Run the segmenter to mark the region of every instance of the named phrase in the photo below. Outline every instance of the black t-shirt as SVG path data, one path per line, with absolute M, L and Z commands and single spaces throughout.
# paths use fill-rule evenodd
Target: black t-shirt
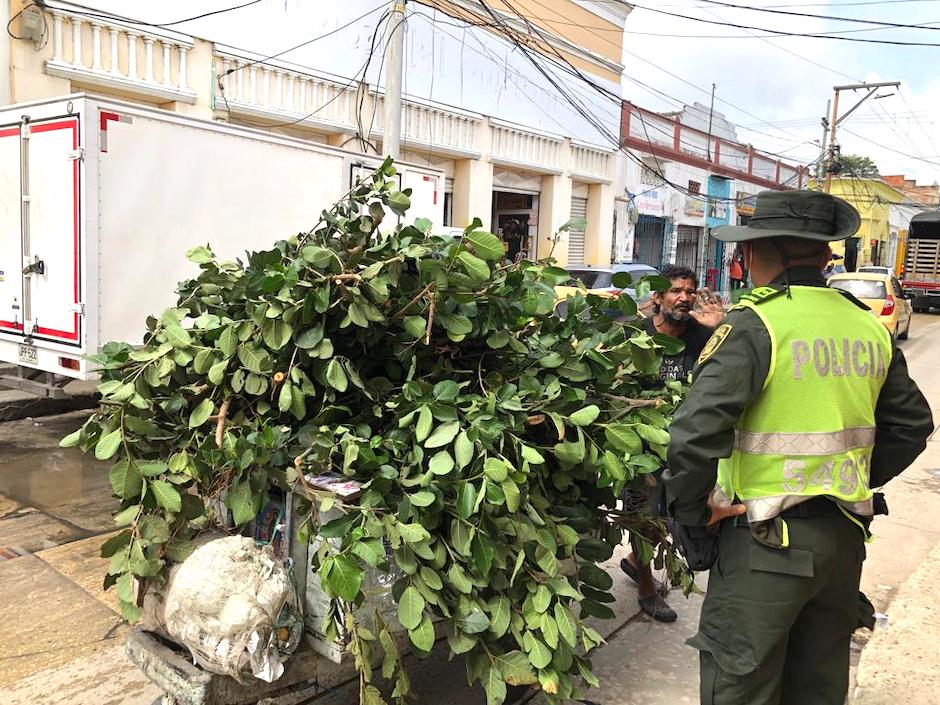
M 714 331 L 691 318 L 686 321 L 685 331 L 680 338 L 685 344 L 685 349 L 676 355 L 664 355 L 659 372 L 660 380 L 676 380 L 687 381 L 702 350 Z M 649 334 L 654 335 L 658 333 L 652 317 L 647 320 L 646 329 Z

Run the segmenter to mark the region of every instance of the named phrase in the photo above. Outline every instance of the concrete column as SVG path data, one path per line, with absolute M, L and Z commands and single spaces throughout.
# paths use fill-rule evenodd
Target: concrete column
M 453 189 L 453 226 L 458 227 L 465 227 L 475 218 L 481 219 L 483 230 L 490 230 L 492 226 L 493 178 L 493 164 L 486 160 L 476 159 L 464 159 L 455 162 Z
M 613 234 L 614 190 L 610 184 L 590 184 L 587 211 L 587 225 L 585 235 L 585 262 L 590 265 L 605 266 L 611 264 L 611 254 Z
M 539 213 L 538 238 L 535 257 L 540 259 L 548 256 L 551 251 L 559 266 L 566 266 L 568 259 L 568 238 L 565 233 L 552 250 L 552 239 L 558 231 L 570 218 L 572 186 L 571 178 L 566 174 L 560 175 L 547 175 L 542 177 Z M 609 237 L 607 241 L 609 249 Z

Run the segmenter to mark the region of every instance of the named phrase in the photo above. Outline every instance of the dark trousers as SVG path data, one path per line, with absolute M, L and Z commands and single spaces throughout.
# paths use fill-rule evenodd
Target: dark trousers
M 839 513 L 826 516 L 788 519 L 791 547 L 783 550 L 766 547 L 753 539 L 749 528 L 727 520 L 722 527 L 718 560 L 711 571 L 698 634 L 688 642 L 700 650 L 701 705 L 844 705 L 848 684 L 850 638 L 858 623 L 858 588 L 865 552 L 862 531 Z

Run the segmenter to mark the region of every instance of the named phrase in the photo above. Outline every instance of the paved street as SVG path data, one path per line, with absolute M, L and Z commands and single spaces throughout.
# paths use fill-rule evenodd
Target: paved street
M 70 414 L 0 424 L 0 692 L 4 705 L 149 704 L 159 694 L 124 657 L 121 644 L 126 631 L 113 607 L 112 598 L 99 590 L 105 562 L 97 557 L 98 547 L 110 529 L 112 501 L 104 466 L 73 451 L 57 449 L 57 440 L 82 422 L 83 411 Z M 891 515 L 878 520 L 863 577 L 863 589 L 888 617 L 887 627 L 870 638 L 861 634 L 857 641 L 862 655 L 852 676 L 859 682 L 851 702 L 868 705 L 896 702 L 901 683 L 907 705 L 935 703 L 938 686 L 933 655 L 940 636 L 940 619 L 932 588 L 940 574 L 940 448 L 935 440 L 912 468 L 887 489 Z M 615 566 L 620 553 L 607 565 L 617 584 L 618 619 L 598 625 L 609 643 L 595 654 L 595 668 L 603 686 L 586 697 L 603 705 L 668 705 L 697 702 L 697 656 L 683 641 L 694 631 L 702 597 L 670 597 L 681 616 L 675 625 L 652 623 L 637 613 L 634 589 Z M 462 662 L 448 663 L 441 650 L 411 668 L 421 703 L 483 703 L 481 693 L 466 688 Z M 940 419 L 940 372 L 934 351 L 940 343 L 940 315 L 917 315 L 909 341 L 902 342 L 914 376 Z M 355 683 L 315 701 L 324 705 L 356 703 Z

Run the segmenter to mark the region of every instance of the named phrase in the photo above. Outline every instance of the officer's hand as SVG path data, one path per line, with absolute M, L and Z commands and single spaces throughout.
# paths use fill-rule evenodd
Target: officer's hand
M 709 500 L 708 505 L 710 512 L 710 517 L 707 526 L 713 526 L 726 518 L 742 515 L 746 513 L 746 506 L 742 504 L 733 504 L 729 506 L 721 506 Z

